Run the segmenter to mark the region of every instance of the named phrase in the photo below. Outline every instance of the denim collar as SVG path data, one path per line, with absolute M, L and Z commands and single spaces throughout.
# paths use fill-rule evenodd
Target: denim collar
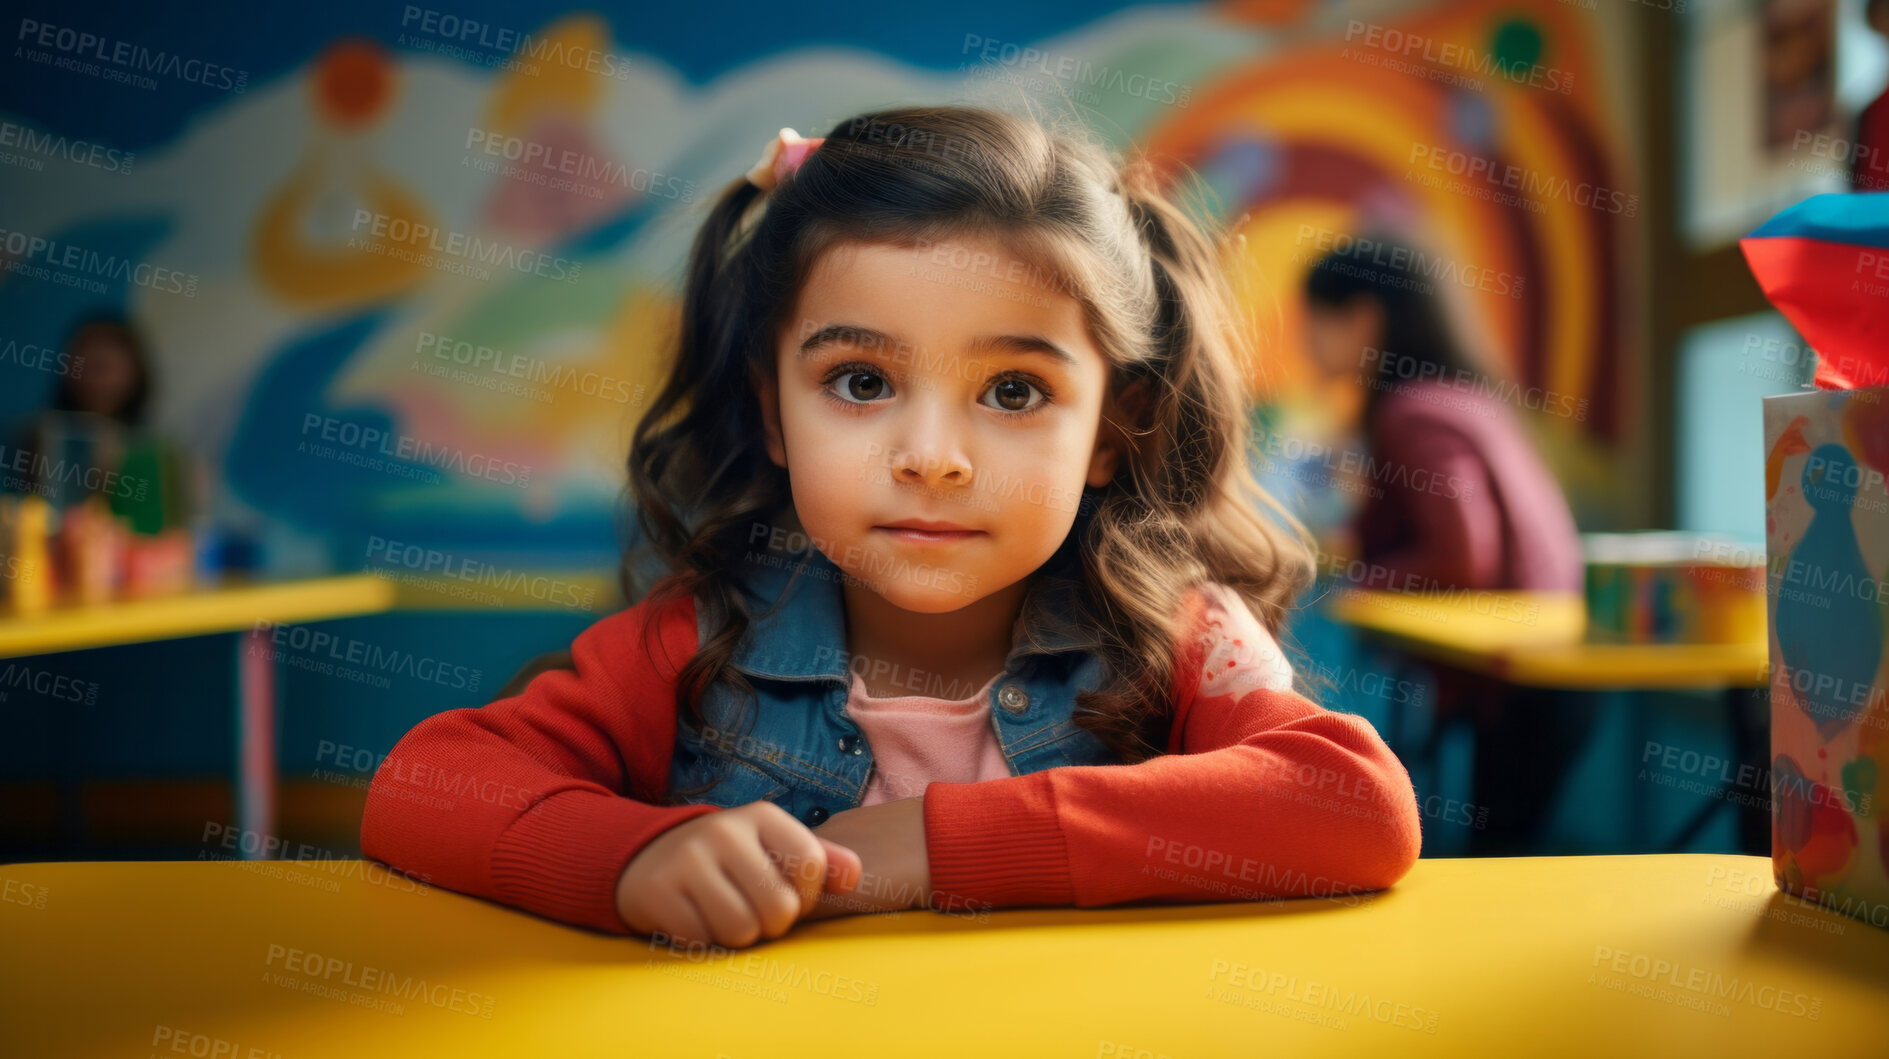
M 751 624 L 731 657 L 732 666 L 750 675 L 785 680 L 831 679 L 845 685 L 849 681 L 842 570 L 815 547 L 798 552 L 769 552 L 743 562 L 738 578 L 750 597 Z M 1012 648 L 1006 660 L 1006 672 L 1020 659 L 1034 654 L 1055 655 L 1097 648 L 1095 634 L 1077 624 L 1079 585 L 1065 574 L 1048 569 L 1059 565 L 1054 558 L 1032 580 L 1012 631 Z

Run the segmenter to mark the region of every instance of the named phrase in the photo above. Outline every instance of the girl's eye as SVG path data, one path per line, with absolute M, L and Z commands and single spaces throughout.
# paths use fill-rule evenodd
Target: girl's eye
M 1030 394 L 1034 391 L 1040 393 L 1037 387 L 1022 379 L 1013 377 L 999 380 L 987 393 L 996 397 L 998 403 L 994 406 L 1001 410 L 1020 413 L 1034 410 L 1041 402 L 1031 403 Z
M 837 396 L 846 403 L 859 404 L 876 402 L 889 389 L 886 380 L 875 372 L 863 370 L 846 370 L 827 381 L 830 392 L 833 383 L 840 383 Z

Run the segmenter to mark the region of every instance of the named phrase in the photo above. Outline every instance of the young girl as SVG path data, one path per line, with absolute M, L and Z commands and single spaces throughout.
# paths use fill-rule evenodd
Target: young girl
M 722 192 L 692 248 L 674 368 L 632 442 L 630 483 L 662 576 L 639 603 L 590 627 L 571 645 L 572 668 L 543 671 L 512 697 L 427 718 L 398 742 L 373 778 L 362 827 L 364 853 L 456 889 L 599 930 L 737 947 L 782 935 L 801 919 L 866 911 L 1231 900 L 1352 893 L 1391 886 L 1418 857 L 1421 831 L 1410 777 L 1364 720 L 1324 710 L 1292 690 L 1292 674 L 1269 632 L 1310 576 L 1304 529 L 1256 486 L 1250 467 L 1236 314 L 1209 240 L 1159 193 L 1146 166 L 1119 167 L 1102 149 L 1020 117 L 968 107 L 917 107 L 863 114 L 810 141 L 783 130 L 748 177 Z

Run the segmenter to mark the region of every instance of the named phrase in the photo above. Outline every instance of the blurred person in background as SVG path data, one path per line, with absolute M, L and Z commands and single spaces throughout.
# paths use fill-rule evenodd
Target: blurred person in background
M 1355 543 L 1355 557 L 1382 573 L 1379 582 L 1417 589 L 1582 590 L 1584 572 L 1578 531 L 1563 492 L 1508 406 L 1490 394 L 1503 392 L 1502 382 L 1473 365 L 1453 333 L 1433 280 L 1422 275 L 1420 248 L 1372 236 L 1353 240 L 1314 263 L 1306 279 L 1305 331 L 1312 362 L 1327 378 L 1352 378 L 1363 388 L 1364 502 L 1340 548 Z
M 1889 190 L 1889 89 L 1886 89 L 1861 111 L 1856 120 L 1855 143 L 1850 165 L 1850 190 L 1857 192 Z M 1866 25 L 1889 42 L 1889 0 L 1868 0 L 1864 14 Z
M 1307 347 L 1315 368 L 1329 380 L 1350 378 L 1363 389 L 1360 422 L 1364 502 L 1327 550 L 1366 564 L 1368 581 L 1355 587 L 1405 590 L 1583 591 L 1584 560 L 1577 528 L 1564 494 L 1511 409 L 1494 395 L 1510 392 L 1502 380 L 1476 365 L 1452 327 L 1435 281 L 1423 273 L 1423 248 L 1369 234 L 1350 241 L 1314 263 L 1305 281 Z M 1520 697 L 1504 684 L 1454 667 L 1435 667 L 1435 716 L 1410 721 L 1418 734 L 1398 750 L 1429 759 L 1446 724 L 1466 720 L 1477 734 L 1473 784 L 1476 804 L 1491 809 L 1488 828 L 1473 832 L 1471 853 L 1541 853 L 1542 828 L 1567 765 L 1587 741 L 1593 713 L 1572 697 L 1535 689 Z
M 70 330 L 63 345 L 63 372 L 49 407 L 33 418 L 18 441 L 19 453 L 9 458 L 9 491 L 37 493 L 61 511 L 99 492 L 112 492 L 106 478 L 116 479 L 133 435 L 141 424 L 151 388 L 145 347 L 139 335 L 120 317 L 100 314 L 81 320 Z
M 64 340 L 65 367 L 49 407 L 30 420 L 7 459 L 6 492 L 38 494 L 61 512 L 98 495 L 139 534 L 156 534 L 187 521 L 185 476 L 191 471 L 178 447 L 146 430 L 145 418 L 153 387 L 152 368 L 144 339 L 124 316 L 100 312 L 77 321 Z
M 66 343 L 71 367 L 64 379 L 54 406 L 58 410 L 88 413 L 114 420 L 128 427 L 141 423 L 151 387 L 147 353 L 141 337 L 122 317 L 101 315 L 85 319 L 74 328 Z

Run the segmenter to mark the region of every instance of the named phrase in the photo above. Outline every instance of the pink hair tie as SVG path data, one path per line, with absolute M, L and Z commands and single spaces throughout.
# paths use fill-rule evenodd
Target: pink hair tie
M 805 159 L 824 142 L 824 138 L 801 138 L 793 128 L 783 128 L 769 144 L 759 159 L 746 175 L 747 179 L 765 192 L 770 192 L 789 174 L 795 171 Z

